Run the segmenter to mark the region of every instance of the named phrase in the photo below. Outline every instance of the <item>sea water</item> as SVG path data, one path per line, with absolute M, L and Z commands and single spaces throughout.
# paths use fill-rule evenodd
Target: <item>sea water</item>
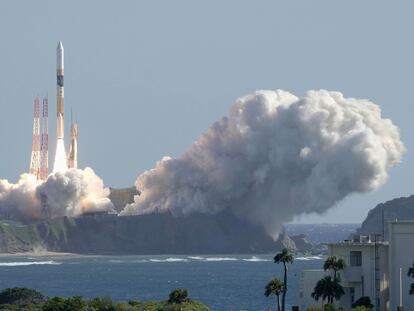
M 87 298 L 98 297 L 110 297 L 113 301 L 146 300 L 166 300 L 170 291 L 175 288 L 187 288 L 191 298 L 198 300 L 209 306 L 211 310 L 223 311 L 242 310 L 254 311 L 267 310 L 269 305 L 274 311 L 275 299 L 264 297 L 264 288 L 268 281 L 275 277 L 283 279 L 283 265 L 273 263 L 273 254 L 265 255 L 197 255 L 185 256 L 181 255 L 161 256 L 79 256 L 75 255 L 61 256 L 0 256 L 0 288 L 13 287 L 27 287 L 35 289 L 48 296 L 69 296 L 80 295 Z M 297 257 L 289 267 L 288 277 L 287 310 L 293 305 L 298 305 L 298 289 L 301 269 L 321 269 L 324 261 L 320 256 Z

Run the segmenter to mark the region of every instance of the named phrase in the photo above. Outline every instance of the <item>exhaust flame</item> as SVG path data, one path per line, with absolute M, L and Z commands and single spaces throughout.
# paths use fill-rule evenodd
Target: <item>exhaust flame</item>
M 57 173 L 58 172 L 62 173 L 67 171 L 68 169 L 67 162 L 67 158 L 65 150 L 64 141 L 63 139 L 58 139 L 57 142 L 56 151 L 53 169 L 53 173 Z

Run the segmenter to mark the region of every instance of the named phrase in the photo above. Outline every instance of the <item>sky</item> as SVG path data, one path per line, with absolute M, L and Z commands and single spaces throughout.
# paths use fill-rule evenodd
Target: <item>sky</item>
M 20 174 L 28 170 L 31 148 L 33 100 L 36 95 L 49 95 L 50 111 L 50 158 L 54 155 L 56 46 L 61 39 L 65 50 L 65 87 L 66 137 L 69 133 L 71 108 L 79 125 L 79 163 L 81 167 L 91 166 L 109 187 L 131 187 L 139 174 L 151 168 L 164 156 L 179 156 L 215 121 L 227 114 L 232 103 L 239 97 L 259 89 L 283 89 L 302 97 L 308 89 L 325 89 L 343 92 L 346 97 L 366 98 L 381 106 L 384 117 L 389 118 L 400 128 L 402 140 L 407 149 L 402 163 L 391 171 L 388 182 L 382 188 L 370 193 L 352 195 L 323 215 L 302 215 L 294 221 L 303 223 L 342 222 L 361 222 L 374 205 L 394 198 L 413 194 L 411 181 L 414 165 L 412 156 L 414 123 L 412 115 L 414 111 L 410 91 L 414 89 L 414 42 L 412 38 L 414 2 L 410 1 L 284 1 L 131 1 L 55 1 L 4 0 L 0 2 L 0 177 L 16 182 Z

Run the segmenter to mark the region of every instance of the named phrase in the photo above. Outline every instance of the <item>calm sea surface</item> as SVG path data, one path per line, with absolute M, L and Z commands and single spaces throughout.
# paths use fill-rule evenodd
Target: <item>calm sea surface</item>
M 166 299 L 170 291 L 175 288 L 188 288 L 191 298 L 199 300 L 208 305 L 211 309 L 220 311 L 243 310 L 255 311 L 266 310 L 268 305 L 274 307 L 274 299 L 267 299 L 264 295 L 264 287 L 269 280 L 276 276 L 282 279 L 283 274 L 282 266 L 272 263 L 273 254 L 267 255 L 227 255 L 179 256 L 175 255 L 167 256 L 64 256 L 34 257 L 14 256 L 0 257 L 0 288 L 12 287 L 16 286 L 33 288 L 49 296 L 66 296 L 81 295 L 85 297 L 107 296 L 116 301 Z M 297 304 L 298 279 L 302 269 L 313 269 L 322 268 L 323 260 L 317 257 L 300 257 L 289 268 L 289 274 L 287 300 L 289 307 Z

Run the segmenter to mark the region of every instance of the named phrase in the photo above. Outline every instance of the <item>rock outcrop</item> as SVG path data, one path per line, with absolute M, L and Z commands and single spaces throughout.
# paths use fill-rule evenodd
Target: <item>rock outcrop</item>
M 0 224 L 0 252 L 19 252 L 30 251 L 36 248 L 42 248 L 49 251 L 88 254 L 208 254 L 231 253 L 265 253 L 278 251 L 292 241 L 287 237 L 275 242 L 260 228 L 229 214 L 210 215 L 198 214 L 187 217 L 174 217 L 168 213 L 134 216 L 121 216 L 99 213 L 95 213 L 76 218 L 62 218 L 45 221 L 37 224 L 25 225 Z
M 365 235 L 384 234 L 386 240 L 388 240 L 388 222 L 398 220 L 414 220 L 414 195 L 407 197 L 397 198 L 386 202 L 378 204 L 375 208 L 369 211 L 368 215 L 362 224 L 361 228 L 357 230 L 357 234 Z

